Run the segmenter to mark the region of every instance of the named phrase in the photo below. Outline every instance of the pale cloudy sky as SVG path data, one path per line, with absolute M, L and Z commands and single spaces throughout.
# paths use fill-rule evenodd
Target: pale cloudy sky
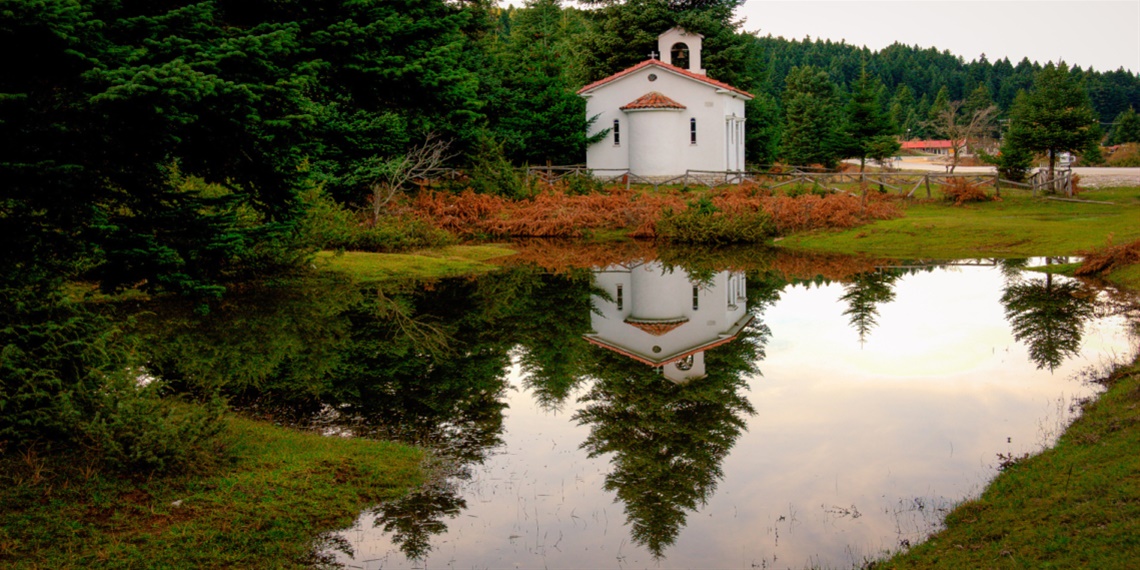
M 984 53 L 991 62 L 1006 56 L 1015 64 L 1024 57 L 1040 63 L 1063 60 L 1072 65 L 1108 71 L 1122 67 L 1134 73 L 1140 72 L 1140 0 L 1013 0 L 991 1 L 965 0 L 747 0 L 737 15 L 745 20 L 744 30 L 802 40 L 806 35 L 818 39 L 844 40 L 849 44 L 879 50 L 895 42 L 947 50 L 970 61 Z M 499 0 L 503 4 L 523 5 L 523 0 Z
M 1109 1 L 1079 0 L 1059 1 L 1053 0 L 989 1 L 963 0 L 913 0 L 877 1 L 855 0 L 747 0 L 737 14 L 745 19 L 744 30 L 801 40 L 805 35 L 818 39 L 844 40 L 848 43 L 879 50 L 895 42 L 947 50 L 970 61 L 984 53 L 991 62 L 1006 56 L 1015 64 L 1023 57 L 1040 62 L 1064 60 L 1070 64 L 1105 71 L 1122 67 L 1134 73 L 1140 72 L 1140 0 Z

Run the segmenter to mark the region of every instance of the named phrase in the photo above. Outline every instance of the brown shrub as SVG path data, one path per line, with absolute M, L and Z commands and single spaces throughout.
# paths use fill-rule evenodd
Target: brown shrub
M 682 212 L 687 208 L 685 197 L 676 190 L 664 190 L 653 194 L 622 190 L 571 196 L 560 190 L 542 191 L 530 199 L 513 200 L 466 190 L 459 194 L 428 191 L 419 193 L 408 207 L 415 216 L 449 232 L 468 236 L 483 235 L 499 237 L 543 237 L 548 238 L 579 237 L 589 230 L 625 230 L 634 238 L 656 238 L 658 224 L 665 212 Z M 897 217 L 902 214 L 896 204 L 885 197 L 875 194 L 865 203 L 858 198 L 844 194 L 796 196 L 774 196 L 756 184 L 747 184 L 712 193 L 711 201 L 721 216 L 754 218 L 761 213 L 770 217 L 777 232 L 782 233 L 825 228 L 847 228 L 873 220 Z
M 1078 276 L 1090 276 L 1099 275 L 1120 267 L 1140 263 L 1140 239 L 1121 245 L 1114 245 L 1111 236 L 1105 246 L 1096 250 L 1078 252 L 1085 258 L 1082 263 L 1073 273 Z
M 985 193 L 979 185 L 971 184 L 962 178 L 953 178 L 943 186 L 942 191 L 947 200 L 953 201 L 957 205 L 961 205 L 968 202 L 981 202 L 993 199 Z
M 889 196 L 870 192 L 865 202 L 859 197 L 843 193 L 835 193 L 824 196 L 813 194 L 791 197 L 783 195 L 763 199 L 763 207 L 772 219 L 778 234 L 785 234 L 802 231 L 821 229 L 843 229 L 880 219 L 889 219 L 901 216 L 901 211 Z

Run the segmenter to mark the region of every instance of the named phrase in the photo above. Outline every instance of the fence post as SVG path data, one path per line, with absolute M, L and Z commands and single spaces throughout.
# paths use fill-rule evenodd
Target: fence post
M 994 173 L 994 179 L 995 194 L 998 198 L 1001 196 L 1000 189 L 1000 173 Z
M 924 180 L 927 198 L 929 199 L 932 197 L 930 183 L 929 174 L 924 175 Z

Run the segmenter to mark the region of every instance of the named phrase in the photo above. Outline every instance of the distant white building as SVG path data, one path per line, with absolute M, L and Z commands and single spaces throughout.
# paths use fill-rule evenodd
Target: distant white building
M 749 93 L 707 77 L 701 66 L 701 36 L 675 27 L 658 36 L 658 51 L 645 61 L 582 88 L 578 93 L 587 100 L 586 117 L 596 117 L 591 135 L 610 128 L 609 136 L 587 148 L 587 167 L 604 176 L 606 172 L 627 170 L 636 175 L 654 179 L 670 178 L 685 174 L 686 170 L 741 171 L 745 168 L 744 157 L 745 101 L 754 98 Z
M 712 348 L 733 341 L 752 318 L 746 307 L 744 272 L 719 271 L 709 282 L 696 282 L 682 269 L 667 270 L 660 262 L 654 262 L 612 266 L 595 271 L 595 285 L 607 292 L 612 300 L 594 297 L 595 312 L 591 318 L 592 331 L 584 337 L 589 342 L 661 370 L 665 377 L 678 384 L 705 376 L 704 352 Z

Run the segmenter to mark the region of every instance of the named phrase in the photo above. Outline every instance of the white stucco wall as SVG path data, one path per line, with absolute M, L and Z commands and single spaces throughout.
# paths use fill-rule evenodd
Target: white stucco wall
M 684 148 L 674 140 L 677 133 L 683 128 L 687 128 L 687 121 L 681 120 L 685 110 L 671 109 L 626 110 L 628 138 L 627 150 L 630 170 L 634 173 L 651 173 L 655 176 L 679 176 L 685 174 L 683 153 Z
M 735 161 L 728 160 L 729 138 L 726 129 L 726 117 L 744 117 L 744 97 L 657 66 L 651 65 L 582 94 L 587 100 L 587 117 L 598 116 L 590 129 L 591 134 L 611 128 L 615 119 L 621 124 L 621 144 L 614 145 L 612 133 L 587 149 L 587 166 L 603 177 L 607 170 L 630 170 L 642 176 L 658 176 L 679 175 L 690 169 L 717 171 L 742 168 L 743 164 L 743 147 L 732 148 Z M 643 111 L 628 113 L 619 108 L 652 91 L 656 91 L 685 106 L 684 110 L 672 112 L 669 117 L 677 126 L 647 131 L 662 139 L 654 144 L 671 145 L 677 158 L 667 170 L 643 172 L 632 167 L 630 151 L 638 145 L 637 134 L 631 127 L 631 121 L 639 121 L 637 114 L 648 114 Z M 697 120 L 697 144 L 690 144 L 689 121 L 692 117 Z M 655 81 L 648 80 L 651 73 L 657 77 Z M 654 116 L 666 113 L 647 113 Z

